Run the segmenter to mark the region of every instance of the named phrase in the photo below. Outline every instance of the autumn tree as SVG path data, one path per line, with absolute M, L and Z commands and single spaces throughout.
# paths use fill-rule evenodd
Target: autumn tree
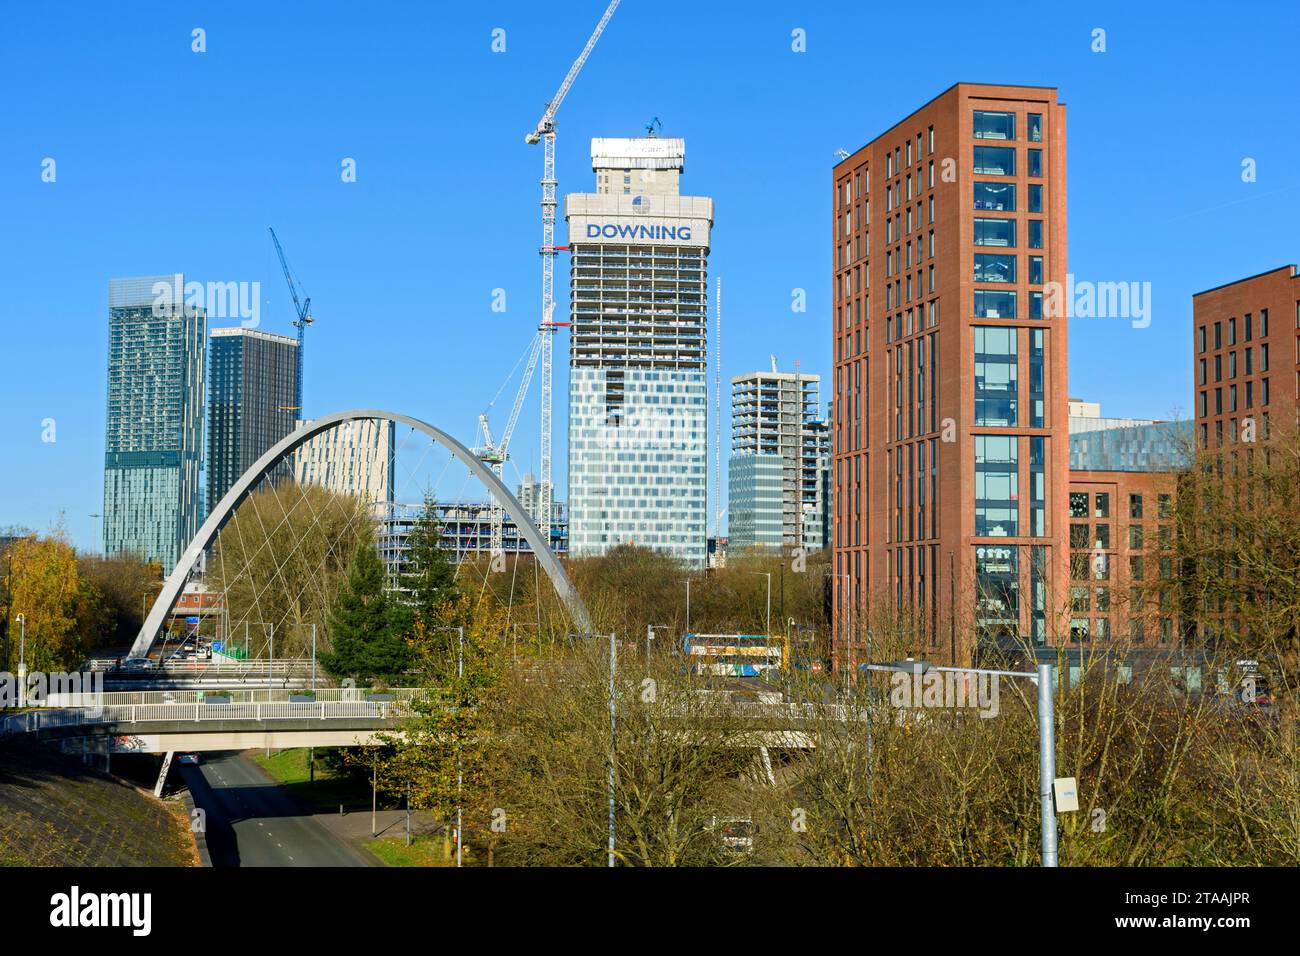
M 79 668 L 107 626 L 101 594 L 93 582 L 79 573 L 75 551 L 62 531 L 57 530 L 44 537 L 30 535 L 12 544 L 7 553 L 7 617 L 11 628 L 7 651 L 6 670 L 16 670 L 20 654 L 18 614 L 25 618 L 25 661 L 29 670 L 64 671 Z
M 242 502 L 223 528 L 207 565 L 210 586 L 224 595 L 232 640 L 241 641 L 247 632 L 252 655 L 265 656 L 270 650 L 265 631 L 274 626 L 275 657 L 286 658 L 310 654 L 313 624 L 317 629 L 318 647 L 329 648 L 329 610 L 362 539 L 373 542 L 373 524 L 368 506 L 360 499 L 314 486 L 283 482 L 276 486 L 259 489 Z

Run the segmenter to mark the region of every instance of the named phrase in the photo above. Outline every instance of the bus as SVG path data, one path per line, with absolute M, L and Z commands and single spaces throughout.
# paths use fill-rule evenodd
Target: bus
M 715 676 L 756 677 L 772 676 L 784 669 L 787 658 L 785 639 L 763 635 L 729 634 L 724 635 L 688 634 L 683 639 L 682 649 L 687 661 L 689 673 Z

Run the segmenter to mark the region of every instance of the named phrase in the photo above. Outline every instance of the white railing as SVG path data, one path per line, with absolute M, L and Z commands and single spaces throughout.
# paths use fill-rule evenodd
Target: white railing
M 194 704 L 213 697 L 229 697 L 232 704 L 288 702 L 292 696 L 307 696 L 311 694 L 310 689 L 288 688 L 237 688 L 233 689 L 122 691 L 108 691 L 100 693 L 51 693 L 40 703 L 44 706 L 78 708 L 104 706 L 171 704 Z M 365 702 L 371 691 L 354 688 L 318 688 L 314 693 L 315 700 L 308 703 Z M 421 694 L 423 690 L 416 688 L 395 688 L 382 692 L 396 701 L 407 702 Z
M 0 718 L 0 736 L 67 726 L 90 726 L 108 724 L 134 724 L 154 722 L 202 722 L 237 720 L 261 721 L 290 719 L 305 720 L 360 719 L 385 721 L 409 712 L 404 701 L 283 702 L 244 703 L 142 704 L 105 706 L 101 709 L 49 709 L 25 712 Z

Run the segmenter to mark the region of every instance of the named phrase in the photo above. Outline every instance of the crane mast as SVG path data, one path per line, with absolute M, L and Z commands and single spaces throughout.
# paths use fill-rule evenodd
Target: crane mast
M 295 406 L 298 413 L 295 417 L 302 419 L 305 335 L 305 328 L 314 322 L 310 312 L 310 296 L 301 301 L 298 292 L 298 284 L 294 278 L 274 229 L 269 227 L 269 231 L 287 284 L 293 301 L 296 317 L 292 324 L 297 330 L 296 381 Z
M 556 209 L 555 134 L 555 115 L 620 2 L 611 0 L 581 52 L 573 63 L 556 93 L 548 103 L 534 130 L 525 136 L 527 144 L 543 143 L 544 165 L 541 202 L 543 234 L 540 251 L 542 264 L 542 292 L 540 333 L 542 393 L 540 431 L 541 457 L 536 519 L 544 540 L 550 542 L 553 506 L 552 458 L 553 338 L 555 329 L 570 323 L 554 323 L 554 260 L 560 250 L 554 239 Z

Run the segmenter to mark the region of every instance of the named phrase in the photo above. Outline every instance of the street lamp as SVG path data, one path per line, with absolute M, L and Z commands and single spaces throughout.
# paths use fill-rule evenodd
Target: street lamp
M 25 704 L 26 682 L 25 653 L 25 614 L 19 613 L 15 617 L 20 627 L 20 659 L 18 673 L 19 680 L 18 697 L 18 705 L 21 709 Z
M 1037 684 L 1037 713 L 1039 733 L 1039 786 L 1041 829 L 1041 866 L 1057 868 L 1058 852 L 1057 822 L 1054 803 L 1055 761 L 1054 708 L 1055 666 L 1050 664 L 1038 664 L 1036 672 L 1026 672 L 940 666 L 934 666 L 925 661 L 906 660 L 889 664 L 863 663 L 859 668 L 864 670 L 922 674 L 933 671 L 963 674 L 982 674 L 1000 677 L 1027 678 Z
M 765 634 L 770 637 L 771 627 L 771 572 L 749 572 L 754 575 L 765 576 L 767 580 L 766 605 L 766 617 Z
M 686 621 L 685 632 L 689 634 L 691 632 L 690 621 L 690 595 L 691 579 L 689 576 L 686 580 Z

